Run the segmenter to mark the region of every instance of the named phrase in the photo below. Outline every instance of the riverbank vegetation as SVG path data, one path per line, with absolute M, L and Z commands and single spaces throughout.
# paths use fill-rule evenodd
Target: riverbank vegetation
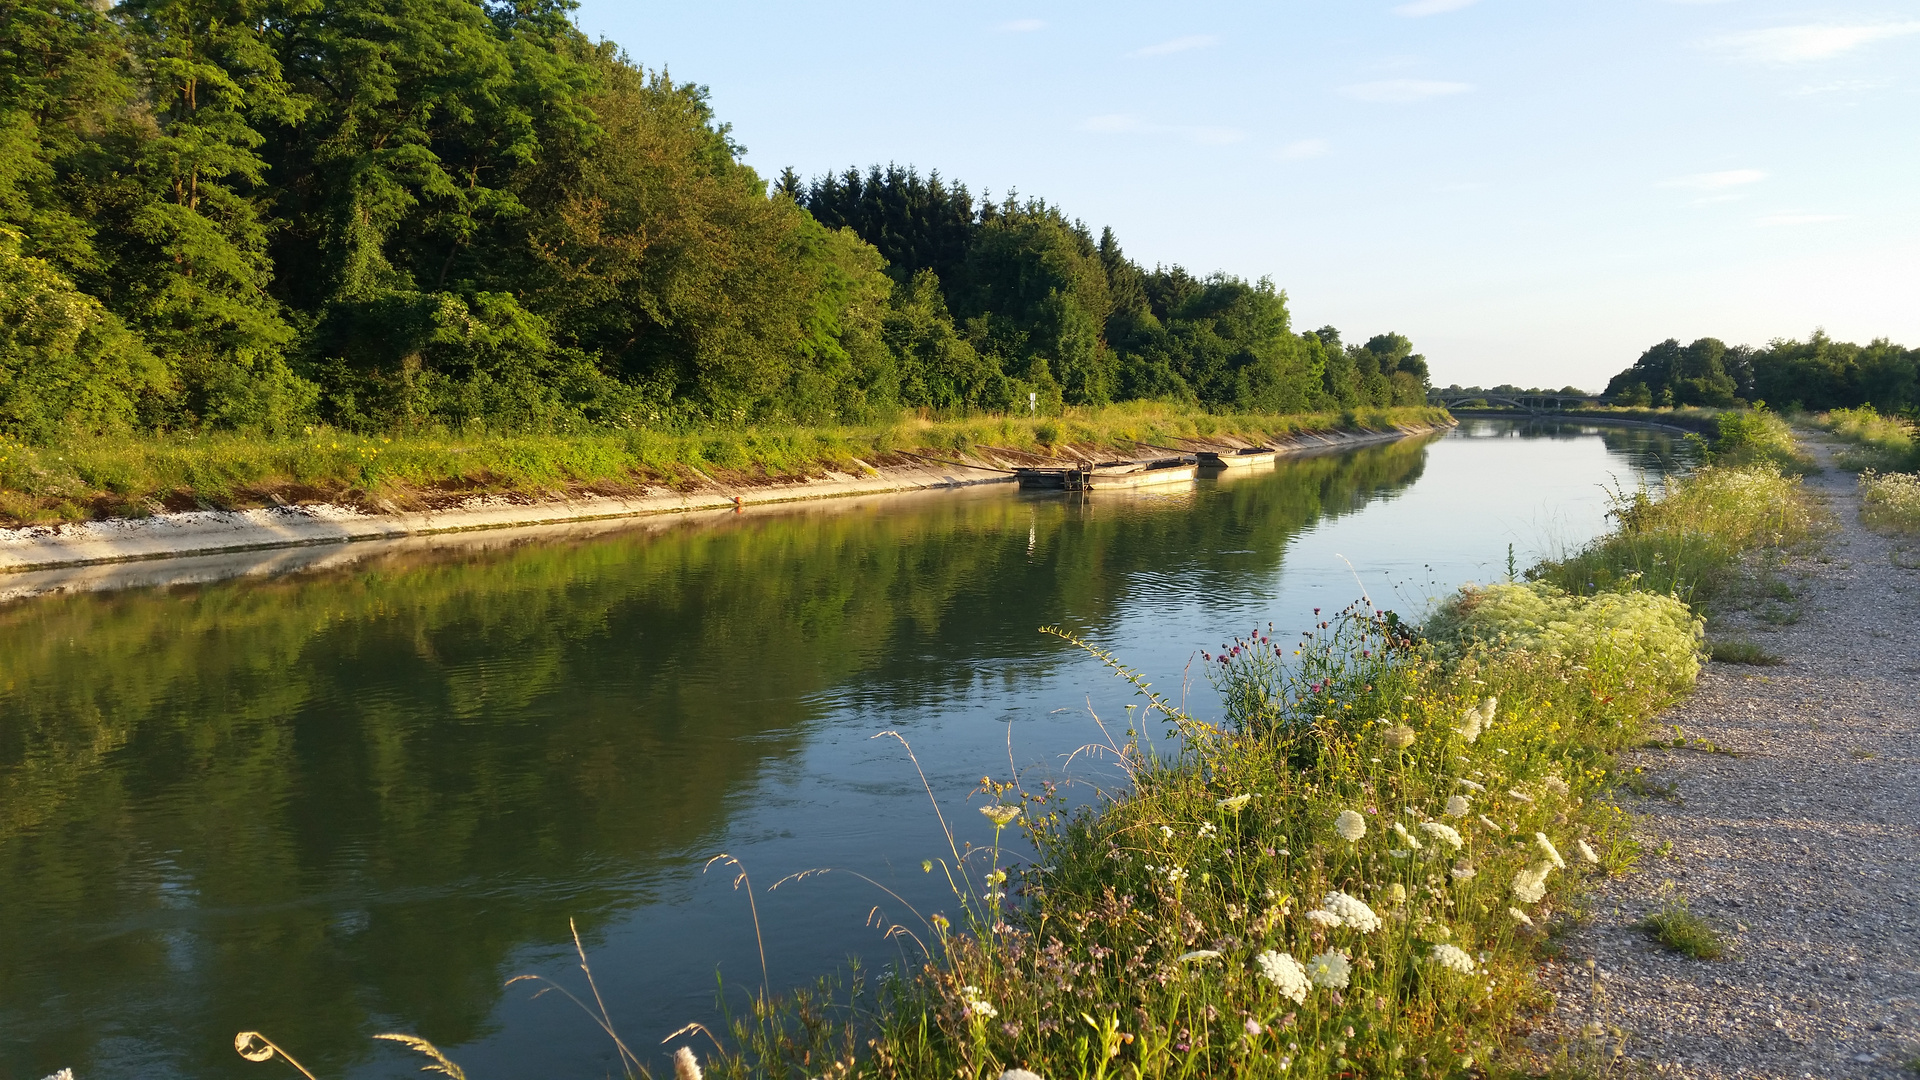
M 40 524 L 108 517 L 143 517 L 162 510 L 260 507 L 276 503 L 327 502 L 373 510 L 438 508 L 481 493 L 531 498 L 577 494 L 634 495 L 699 486 L 751 487 L 836 473 L 867 475 L 876 467 L 982 453 L 997 460 L 1052 459 L 1077 454 L 1106 456 L 1158 452 L 1153 446 L 1277 440 L 1305 432 L 1410 430 L 1450 423 L 1444 410 L 1420 406 L 1281 415 L 1233 413 L 1159 402 L 1135 402 L 1096 408 L 1069 407 L 1055 416 L 983 416 L 938 420 L 914 417 L 866 425 L 778 425 L 670 430 L 640 429 L 551 433 L 474 431 L 379 435 L 316 426 L 283 438 L 240 432 L 69 437 L 38 446 L 0 433 L 0 524 Z
M 887 423 L 908 409 L 943 415 L 1036 412 L 1153 398 L 1211 410 L 1274 414 L 1424 403 L 1426 362 L 1396 333 L 1348 343 L 1333 329 L 1294 333 L 1285 295 L 1270 282 L 1132 263 L 1117 242 L 1041 199 L 992 198 L 907 168 L 771 184 L 741 161 L 743 151 L 700 87 L 636 65 L 613 43 L 591 41 L 570 22 L 568 1 L 409 0 L 236 7 L 199 0 L 26 0 L 0 8 L 0 427 L 43 445 L 80 433 L 249 431 L 289 439 L 314 426 L 363 435 L 579 432 Z
M 1914 422 L 1902 417 L 1884 415 L 1869 405 L 1854 409 L 1836 409 L 1813 417 L 1817 426 L 1851 445 L 1837 458 L 1840 466 L 1851 470 L 1900 471 L 1920 471 L 1920 445 L 1916 444 Z
M 992 1076 L 1016 1067 L 1044 1077 L 1446 1075 L 1528 1066 L 1510 1035 L 1548 1004 L 1531 974 L 1578 912 L 1583 880 L 1632 867 L 1637 855 L 1608 793 L 1620 781 L 1611 754 L 1638 741 L 1644 723 L 1693 686 L 1702 656 L 1705 586 L 1734 562 L 1809 538 L 1814 514 L 1795 480 L 1764 464 L 1710 466 L 1659 493 L 1622 502 L 1620 528 L 1570 559 L 1536 568 L 1531 581 L 1463 588 L 1418 627 L 1364 603 L 1324 619 L 1295 642 L 1256 629 L 1202 656 L 1225 707 L 1220 723 L 1204 723 L 1150 689 L 1116 659 L 1062 631 L 1136 684 L 1142 704 L 1109 724 L 1106 750 L 1131 780 L 1127 792 L 1086 805 L 1055 786 L 988 780 L 975 792 L 997 840 L 938 860 L 955 882 L 957 911 L 919 924 L 928 956 L 872 991 L 856 987 L 850 1015 L 816 994 L 789 1010 L 759 1006 L 735 1025 L 735 1045 L 709 1063 L 718 1075 L 782 1075 L 800 1064 L 838 1076 Z M 1024 828 L 1036 857 L 1027 865 L 1006 856 L 999 829 Z M 1159 722 L 1169 726 L 1170 752 L 1148 751 L 1138 733 Z M 1584 571 L 1602 564 L 1648 567 L 1594 582 Z
M 1630 406 L 1731 406 L 1739 402 L 1767 402 L 1788 412 L 1829 410 L 1870 405 L 1886 414 L 1920 409 L 1920 348 L 1907 348 L 1882 338 L 1863 345 L 1835 341 L 1818 329 L 1805 341 L 1778 339 L 1761 348 L 1729 345 L 1715 338 L 1702 338 L 1684 346 L 1673 338 L 1653 346 L 1610 381 L 1605 393 L 1611 403 Z

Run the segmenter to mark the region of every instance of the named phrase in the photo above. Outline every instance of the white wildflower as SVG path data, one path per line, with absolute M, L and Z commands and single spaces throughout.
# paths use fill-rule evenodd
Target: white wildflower
M 1309 976 L 1314 985 L 1329 989 L 1342 989 L 1348 985 L 1351 968 L 1350 960 L 1340 951 L 1331 951 L 1313 957 L 1307 967 Z
M 1464 842 L 1458 831 L 1447 825 L 1438 822 L 1428 821 L 1421 824 L 1420 829 L 1433 839 L 1437 840 L 1456 850 L 1462 847 Z
M 1457 818 L 1465 817 L 1471 810 L 1470 800 L 1466 796 L 1455 795 L 1448 798 L 1445 812 L 1446 816 Z
M 969 1016 L 975 1016 L 986 1019 L 991 1019 L 997 1017 L 998 1013 L 996 1008 L 984 998 L 977 987 L 969 985 L 962 988 L 962 1001 L 966 1008 Z
M 1169 826 L 1164 825 L 1159 828 L 1163 838 L 1170 838 L 1174 836 L 1174 830 Z
M 1209 960 L 1218 958 L 1222 955 L 1218 950 L 1202 949 L 1187 952 L 1178 957 L 1176 962 L 1182 963 L 1197 960 Z
M 1570 794 L 1570 787 L 1564 779 L 1557 775 L 1550 775 L 1543 780 L 1542 784 L 1544 788 L 1556 796 L 1565 797 Z
M 676 1051 L 673 1058 L 675 1080 L 702 1080 L 702 1073 L 695 1056 L 690 1048 L 683 1046 Z
M 1460 726 L 1455 729 L 1457 734 L 1468 744 L 1474 743 L 1481 734 L 1482 724 L 1478 710 L 1470 708 L 1463 715 Z
M 1390 728 L 1383 734 L 1383 740 L 1389 748 L 1396 750 L 1403 750 L 1411 746 L 1416 740 L 1416 735 L 1412 728 L 1401 723 Z
M 1044 1080 L 1039 1075 L 1025 1069 L 1016 1068 L 1006 1070 L 999 1076 L 999 1080 Z
M 1517 789 L 1509 789 L 1507 792 L 1508 795 L 1524 803 L 1530 804 L 1534 802 L 1533 798 L 1526 793 Z
M 1405 859 L 1412 856 L 1413 851 L 1409 849 L 1389 849 L 1389 854 L 1392 858 L 1399 859 Z
M 1470 860 L 1458 860 L 1450 870 L 1450 874 L 1456 881 L 1465 881 L 1470 880 L 1476 876 L 1477 870 Z
M 1330 929 L 1337 928 L 1342 925 L 1343 921 L 1340 916 L 1329 911 L 1318 909 L 1307 911 L 1304 917 L 1317 925 Z
M 1356 811 L 1349 809 L 1341 812 L 1334 821 L 1334 829 L 1341 837 L 1351 842 L 1357 842 L 1366 835 L 1367 825 L 1364 817 Z
M 1531 904 L 1537 902 L 1544 897 L 1546 889 L 1546 878 L 1553 868 L 1551 863 L 1543 861 L 1531 867 L 1519 871 L 1513 880 L 1512 886 L 1515 898 L 1522 904 Z
M 1395 904 L 1405 903 L 1408 896 L 1407 890 L 1403 884 L 1396 882 L 1391 885 L 1387 891 L 1387 895 L 1390 901 Z
M 1215 805 L 1219 808 L 1236 812 L 1245 806 L 1253 796 L 1249 794 L 1240 794 L 1219 800 Z
M 1596 864 L 1600 863 L 1600 858 L 1593 848 L 1583 839 L 1576 841 L 1576 847 L 1582 859 L 1591 864 Z
M 1212 835 L 1217 831 L 1217 827 L 1211 822 L 1203 822 L 1198 831 L 1198 836 L 1204 838 Z
M 1490 830 L 1497 831 L 1501 830 L 1500 826 L 1485 814 L 1480 814 L 1477 819 L 1483 826 Z
M 1533 920 L 1526 912 L 1516 907 L 1510 907 L 1507 912 L 1509 916 L 1519 923 L 1529 926 L 1533 926 Z
M 980 813 L 985 816 L 998 827 L 1004 827 L 1020 816 L 1021 808 L 1002 805 L 993 805 L 980 807 Z
M 1177 884 L 1187 879 L 1189 875 L 1184 869 L 1177 867 L 1171 867 L 1166 869 L 1166 878 L 1170 883 Z
M 1260 1036 L 1265 1030 L 1260 1022 L 1248 1016 L 1243 1022 L 1243 1029 L 1249 1038 L 1254 1038 Z
M 1566 864 L 1560 854 L 1547 836 L 1542 832 L 1535 832 L 1535 841 L 1547 860 L 1557 869 L 1564 869 Z
M 1407 847 L 1413 850 L 1420 850 L 1422 845 L 1405 827 L 1402 823 L 1394 821 L 1391 828 Z
M 1364 902 L 1341 891 L 1328 892 L 1323 901 L 1323 908 L 1339 917 L 1346 925 L 1362 933 L 1372 933 L 1380 928 L 1381 921 L 1375 912 Z
M 1486 790 L 1483 785 L 1474 781 L 1463 777 L 1455 779 L 1458 785 L 1475 792 L 1483 792 Z
M 1480 716 L 1483 727 L 1489 729 L 1494 725 L 1498 701 L 1497 697 L 1490 696 L 1482 700 L 1480 707 Z
M 1429 954 L 1430 959 L 1437 964 L 1463 974 L 1472 975 L 1476 969 L 1476 964 L 1472 956 L 1456 946 L 1449 944 L 1437 944 L 1432 947 Z
M 1262 976 L 1275 986 L 1281 996 L 1297 1003 L 1303 1002 L 1311 988 L 1306 968 L 1288 953 L 1269 950 L 1256 955 L 1256 962 L 1260 969 Z

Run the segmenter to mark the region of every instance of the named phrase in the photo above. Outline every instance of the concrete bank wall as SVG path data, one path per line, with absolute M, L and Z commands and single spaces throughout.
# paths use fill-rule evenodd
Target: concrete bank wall
M 62 589 L 59 578 L 38 574 L 32 584 L 13 575 L 60 568 L 344 545 L 480 531 L 550 528 L 693 513 L 727 512 L 770 504 L 1012 483 L 1003 463 L 981 454 L 948 464 L 926 460 L 919 464 L 869 469 L 865 475 L 833 474 L 800 482 L 734 487 L 717 483 L 686 494 L 665 489 L 631 498 L 588 496 L 542 501 L 500 496 L 479 496 L 445 509 L 413 513 L 370 513 L 351 507 L 321 504 L 234 511 L 197 511 L 66 525 L 0 529 L 0 598 Z M 1321 453 L 1429 433 L 1437 428 L 1303 434 L 1291 438 L 1282 449 L 1289 455 Z M 108 578 L 177 580 L 177 575 L 158 570 L 110 575 L 74 575 L 66 587 L 97 588 Z M 313 559 L 283 553 L 260 562 L 313 563 Z M 231 560 L 223 561 L 221 570 L 207 569 L 216 576 L 232 576 Z

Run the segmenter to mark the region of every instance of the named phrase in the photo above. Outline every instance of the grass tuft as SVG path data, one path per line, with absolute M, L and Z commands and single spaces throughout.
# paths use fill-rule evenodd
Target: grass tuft
M 1683 897 L 1672 896 L 1659 909 L 1633 925 L 1665 948 L 1695 959 L 1714 960 L 1724 955 L 1725 945 L 1723 938 L 1707 921 L 1692 913 Z
M 1722 663 L 1758 666 L 1777 666 L 1784 663 L 1784 658 L 1767 651 L 1758 644 L 1744 638 L 1718 638 L 1708 644 L 1709 660 Z

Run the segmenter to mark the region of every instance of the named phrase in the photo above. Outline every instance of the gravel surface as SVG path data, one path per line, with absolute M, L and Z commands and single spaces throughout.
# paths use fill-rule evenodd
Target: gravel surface
M 1859 526 L 1854 476 L 1829 468 L 1805 481 L 1828 501 L 1839 528 L 1818 555 L 1790 563 L 1780 579 L 1795 590 L 1790 600 L 1769 599 L 1714 626 L 1714 634 L 1739 633 L 1786 661 L 1776 668 L 1710 664 L 1696 694 L 1662 719 L 1731 754 L 1695 749 L 1633 752 L 1626 763 L 1675 788 L 1672 798 L 1623 796 L 1643 849 L 1638 873 L 1609 881 L 1588 900 L 1591 920 L 1564 939 L 1568 948 L 1544 979 L 1558 997 L 1558 1013 L 1541 1037 L 1549 1042 L 1603 1024 L 1611 1047 L 1624 1046 L 1628 1069 L 1701 1078 L 1915 1077 L 1906 1064 L 1920 1056 L 1920 781 L 1915 738 L 1920 716 L 1920 570 L 1912 569 L 1919 540 L 1882 537 Z M 1631 925 L 1675 894 L 1723 933 L 1728 949 L 1720 961 L 1697 960 L 1664 950 Z M 1824 464 L 1836 448 L 1813 443 Z

